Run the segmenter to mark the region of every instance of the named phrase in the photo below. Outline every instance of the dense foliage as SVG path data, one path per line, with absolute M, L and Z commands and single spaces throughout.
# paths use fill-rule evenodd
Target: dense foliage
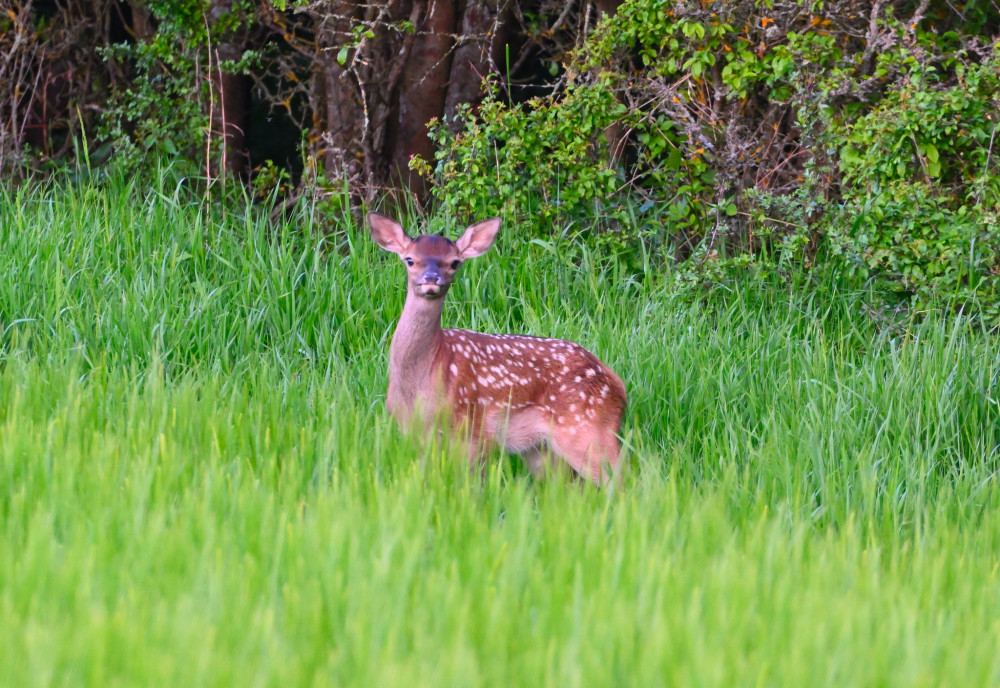
M 435 177 L 435 196 L 455 213 L 506 212 L 542 235 L 568 223 L 647 238 L 685 261 L 681 275 L 714 280 L 739 265 L 779 266 L 790 261 L 812 266 L 821 251 L 827 264 L 874 277 L 891 301 L 969 309 L 998 322 L 1000 174 L 994 147 L 1000 110 L 996 96 L 1000 72 L 1000 52 L 978 32 L 995 29 L 998 17 L 970 11 L 960 19 L 941 7 L 854 3 L 715 3 L 629 0 L 567 58 L 564 87 L 523 107 L 507 103 L 497 88 L 477 112 L 463 111 L 464 128 L 455 133 L 438 123 L 436 165 L 421 168 Z
M 998 290 L 1000 283 L 1000 173 L 993 157 L 1000 112 L 1000 53 L 980 65 L 912 66 L 903 85 L 890 91 L 872 111 L 842 128 L 844 144 L 840 150 L 842 206 L 831 217 L 827 230 L 833 239 L 833 250 L 891 284 L 892 290 L 914 294 L 923 305 L 943 298 L 958 307 L 983 311 L 996 323 L 1000 317 Z M 954 80 L 946 80 L 940 74 L 950 66 L 954 71 Z

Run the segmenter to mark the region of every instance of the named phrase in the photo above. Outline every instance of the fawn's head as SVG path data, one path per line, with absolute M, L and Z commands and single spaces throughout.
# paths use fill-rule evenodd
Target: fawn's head
M 374 213 L 369 213 L 368 218 L 373 237 L 379 246 L 400 256 L 407 268 L 409 289 L 417 296 L 429 299 L 441 298 L 445 296 L 459 267 L 465 260 L 482 255 L 493 245 L 500 225 L 500 218 L 494 218 L 471 225 L 456 242 L 439 235 L 422 235 L 412 239 L 405 233 L 401 225 L 390 218 Z

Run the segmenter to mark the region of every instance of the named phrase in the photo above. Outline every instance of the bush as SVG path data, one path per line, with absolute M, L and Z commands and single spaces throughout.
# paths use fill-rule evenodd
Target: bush
M 996 220 L 998 187 L 993 149 L 997 112 L 998 58 L 975 33 L 991 27 L 981 14 L 957 15 L 946 8 L 913 7 L 903 3 L 873 5 L 849 0 L 819 4 L 734 2 L 724 4 L 659 0 L 628 0 L 565 59 L 563 78 L 550 95 L 517 106 L 502 101 L 496 88 L 478 112 L 463 109 L 458 134 L 436 125 L 436 167 L 419 160 L 414 165 L 434 178 L 437 201 L 454 212 L 509 212 L 534 236 L 558 233 L 558 227 L 615 228 L 624 240 L 651 240 L 681 265 L 681 278 L 714 281 L 752 263 L 768 271 L 793 263 L 812 268 L 822 247 L 832 266 L 873 277 L 893 300 L 910 299 L 920 307 L 947 302 L 996 318 L 992 301 L 998 269 Z
M 239 30 L 250 20 L 242 14 L 239 4 L 224 12 L 206 0 L 154 0 L 146 4 L 157 30 L 134 41 L 105 46 L 100 51 L 104 57 L 132 75 L 128 81 L 116 84 L 112 90 L 98 135 L 115 146 L 116 162 L 140 173 L 150 173 L 149 160 L 168 160 L 181 171 L 194 175 L 210 173 L 206 167 L 218 167 L 225 146 L 219 124 L 220 114 L 220 75 L 241 73 L 254 63 L 258 55 L 249 49 L 232 59 L 220 59 L 219 45 L 227 35 Z
M 1000 56 L 995 56 L 981 65 L 954 64 L 954 84 L 945 78 L 948 70 L 914 63 L 909 79 L 902 86 L 890 90 L 873 111 L 837 131 L 842 141 L 840 156 L 842 206 L 828 224 L 834 250 L 857 268 L 879 280 L 888 292 L 914 299 L 919 308 L 950 300 L 957 309 L 980 311 L 996 322 L 1000 313 L 995 301 L 1000 277 L 1000 232 L 996 221 L 1000 210 L 1000 178 L 994 150 L 1000 106 Z
M 508 214 L 540 229 L 571 218 L 598 217 L 616 213 L 607 200 L 614 198 L 621 184 L 621 174 L 608 164 L 609 154 L 606 130 L 617 123 L 628 121 L 629 113 L 603 83 L 570 86 L 561 99 L 535 99 L 525 111 L 508 107 L 501 102 L 495 85 L 491 85 L 490 96 L 474 116 L 467 107 L 459 110 L 465 126 L 458 134 L 451 134 L 441 121 L 432 121 L 432 135 L 437 145 L 436 189 L 441 203 L 449 212 L 463 216 Z
M 774 34 L 774 21 L 749 2 L 732 3 L 719 12 L 703 9 L 700 3 L 678 3 L 666 0 L 631 0 L 621 5 L 616 15 L 603 21 L 583 45 L 566 59 L 564 80 L 549 96 L 511 107 L 498 98 L 496 88 L 477 114 L 464 110 L 462 131 L 452 136 L 442 124 L 434 130 L 438 146 L 435 193 L 444 206 L 461 208 L 488 203 L 531 218 L 528 225 L 544 234 L 553 222 L 590 221 L 596 213 L 602 217 L 638 219 L 637 234 L 678 248 L 684 257 L 703 239 L 710 236 L 713 250 L 727 251 L 727 242 L 745 251 L 739 229 L 743 192 L 748 188 L 785 189 L 804 165 L 789 102 L 795 58 L 787 49 L 787 30 Z M 830 49 L 830 39 L 797 41 L 812 46 L 813 58 Z M 530 187 L 544 190 L 539 198 L 528 197 Z

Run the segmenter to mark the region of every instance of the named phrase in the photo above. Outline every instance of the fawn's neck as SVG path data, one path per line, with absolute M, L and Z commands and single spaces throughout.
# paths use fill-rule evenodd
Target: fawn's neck
M 391 390 L 407 399 L 412 399 L 419 390 L 427 388 L 428 378 L 432 371 L 434 361 L 438 354 L 442 338 L 441 321 L 444 299 L 428 299 L 420 297 L 409 291 L 391 343 L 389 373 Z

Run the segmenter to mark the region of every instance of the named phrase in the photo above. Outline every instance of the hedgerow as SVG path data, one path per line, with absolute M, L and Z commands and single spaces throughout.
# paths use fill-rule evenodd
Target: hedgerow
M 996 94 L 1000 55 L 984 36 L 997 30 L 997 18 L 970 10 L 959 16 L 946 5 L 851 2 L 718 3 L 628 0 L 565 59 L 561 82 L 551 94 L 522 104 L 508 102 L 496 87 L 479 109 L 459 112 L 460 128 L 441 121 L 432 129 L 438 150 L 434 161 L 415 160 L 414 167 L 433 178 L 435 198 L 451 213 L 507 213 L 530 235 L 549 236 L 567 225 L 627 244 L 641 239 L 663 249 L 683 279 L 716 279 L 748 264 L 768 271 L 792 264 L 811 268 L 821 262 L 874 280 L 889 300 L 923 306 L 948 304 L 996 319 L 998 175 L 994 148 L 998 106 Z

